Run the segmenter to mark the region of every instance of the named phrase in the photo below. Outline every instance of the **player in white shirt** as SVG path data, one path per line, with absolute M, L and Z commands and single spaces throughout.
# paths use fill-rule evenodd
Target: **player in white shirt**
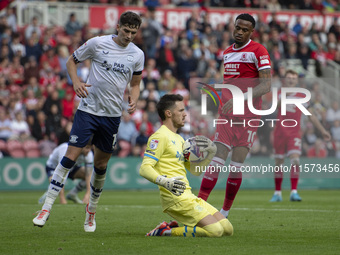
M 75 165 L 70 171 L 67 177 L 72 180 L 77 179 L 82 179 L 66 196 L 67 199 L 80 204 L 89 202 L 90 190 L 90 175 L 93 168 L 93 153 L 91 150 L 91 145 L 88 145 L 83 148 L 81 155 L 78 158 Z M 67 149 L 68 145 L 67 143 L 63 143 L 56 147 L 50 155 L 46 163 L 46 172 L 50 183 L 55 169 L 65 154 Z M 64 193 L 64 189 L 62 189 L 59 194 L 61 204 L 67 204 Z M 80 200 L 77 194 L 86 188 L 86 192 L 84 196 L 83 200 Z M 47 190 L 40 198 L 38 202 L 41 204 L 43 204 L 47 195 Z
M 53 204 L 60 191 L 63 187 L 68 173 L 75 163 L 82 150 L 91 138 L 94 146 L 94 168 L 91 179 L 91 192 L 89 202 L 86 207 L 86 216 L 84 226 L 85 232 L 94 232 L 96 228 L 95 215 L 97 206 L 105 181 L 107 164 L 112 155 L 114 147 L 122 113 L 123 98 L 124 92 L 130 82 L 129 106 L 128 113 L 132 114 L 136 109 L 136 103 L 140 94 L 140 84 L 142 77 L 142 71 L 144 67 L 144 52 L 132 43 L 142 22 L 138 14 L 128 11 L 121 15 L 117 27 L 117 35 L 109 35 L 91 38 L 74 52 L 67 62 L 67 69 L 73 84 L 74 91 L 81 100 L 77 111 L 74 117 L 74 121 L 69 140 L 67 152 L 58 165 L 53 175 L 46 199 L 41 211 L 33 220 L 35 226 L 43 227 L 48 219 Z M 90 58 L 91 64 L 88 80 L 84 84 L 77 75 L 77 64 Z

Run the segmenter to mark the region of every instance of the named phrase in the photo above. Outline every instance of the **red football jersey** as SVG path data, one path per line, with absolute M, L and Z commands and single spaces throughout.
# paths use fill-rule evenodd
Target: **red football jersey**
M 295 136 L 300 137 L 301 119 L 302 112 L 301 111 L 296 105 L 292 104 L 287 104 L 286 109 L 286 115 L 281 115 L 281 105 L 278 106 L 277 117 L 276 119 L 279 119 L 276 123 L 274 131 L 274 136 Z M 306 95 L 302 93 L 292 93 L 288 95 L 287 94 L 287 99 L 296 99 L 305 98 Z M 281 98 L 281 90 L 280 89 L 278 93 L 279 101 Z M 291 119 L 296 121 L 297 125 L 293 127 L 295 125 L 294 121 L 288 121 L 288 119 Z M 306 103 L 302 105 L 306 108 L 310 105 Z M 282 121 L 284 121 L 284 126 L 282 125 Z M 285 126 L 289 126 L 290 127 L 285 127 Z
M 223 54 L 224 68 L 224 83 L 234 85 L 240 88 L 243 92 L 247 92 L 248 87 L 256 87 L 259 83 L 259 71 L 264 69 L 271 68 L 271 64 L 270 57 L 266 48 L 262 45 L 254 41 L 250 40 L 247 44 L 240 48 L 234 48 L 234 44 L 229 47 L 225 50 Z M 222 89 L 222 102 L 225 103 L 233 97 L 229 89 Z M 247 101 L 245 101 L 244 113 L 243 117 L 252 117 L 257 116 L 249 111 Z M 262 102 L 262 97 L 257 98 L 253 99 L 253 104 L 254 108 L 260 110 Z M 221 114 L 221 105 L 218 112 Z M 234 115 L 230 113 L 229 116 Z

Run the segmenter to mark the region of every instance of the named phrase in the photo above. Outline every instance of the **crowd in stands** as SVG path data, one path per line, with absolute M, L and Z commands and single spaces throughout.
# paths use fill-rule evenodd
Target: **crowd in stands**
M 7 8 L 0 17 L 0 150 L 2 156 L 13 156 L 5 145 L 12 141 L 18 141 L 23 144 L 27 141 L 36 141 L 40 150 L 39 156 L 48 156 L 57 145 L 67 141 L 74 113 L 80 100 L 75 94 L 66 69 L 66 62 L 70 54 L 87 40 L 102 33 L 92 33 L 87 24 L 80 24 L 75 14 L 71 14 L 64 27 L 45 27 L 40 24 L 39 17 L 34 17 L 26 27 L 17 27 L 15 15 L 12 8 Z M 121 157 L 142 155 L 148 138 L 161 124 L 156 108 L 156 104 L 161 96 L 167 93 L 181 94 L 185 99 L 189 114 L 189 120 L 180 132 L 185 139 L 198 133 L 213 138 L 214 132 L 207 120 L 202 117 L 196 109 L 189 109 L 190 87 L 190 79 L 195 76 L 210 84 L 223 82 L 223 75 L 221 62 L 223 51 L 233 43 L 231 32 L 233 28 L 233 20 L 227 20 L 214 28 L 208 23 L 208 15 L 201 14 L 200 9 L 194 8 L 184 30 L 176 32 L 166 28 L 155 19 L 155 7 L 171 2 L 176 5 L 191 3 L 195 6 L 199 1 L 144 1 L 149 6 L 143 15 L 143 22 L 134 43 L 144 51 L 146 56 L 141 93 L 136 112 L 131 115 L 124 111 L 117 139 L 117 148 L 114 154 Z M 298 20 L 295 26 L 291 29 L 284 22 L 278 22 L 273 13 L 273 20 L 267 24 L 258 17 L 256 29 L 252 39 L 261 43 L 266 47 L 271 57 L 272 65 L 273 86 L 280 87 L 286 68 L 282 63 L 283 59 L 300 58 L 306 69 L 308 60 L 313 58 L 322 63 L 330 59 L 340 64 L 340 23 L 335 18 L 333 25 L 326 31 L 316 26 L 302 27 Z M 320 120 L 332 134 L 332 141 L 328 143 L 324 142 L 311 124 L 305 118 L 302 123 L 303 143 L 303 155 L 313 157 L 340 156 L 340 113 L 339 102 L 328 102 L 323 96 L 319 84 L 305 79 L 303 73 L 300 73 L 300 85 L 312 91 L 312 104 Z M 224 1 L 212 0 L 208 3 L 212 6 L 249 6 L 261 8 L 262 4 L 268 2 L 265 7 L 276 6 L 282 8 L 296 8 L 297 4 L 310 2 L 315 10 L 317 1 Z M 272 155 L 272 147 L 271 126 L 266 125 L 258 130 L 257 138 L 251 153 L 255 155 Z M 89 71 L 90 61 L 79 64 L 78 74 L 85 82 Z M 270 107 L 271 96 L 264 96 L 263 107 Z M 125 111 L 128 105 L 126 92 L 123 105 Z M 28 156 L 30 149 L 24 150 L 22 155 Z M 325 1 L 336 6 L 337 1 Z M 118 1 L 97 1 L 107 3 Z

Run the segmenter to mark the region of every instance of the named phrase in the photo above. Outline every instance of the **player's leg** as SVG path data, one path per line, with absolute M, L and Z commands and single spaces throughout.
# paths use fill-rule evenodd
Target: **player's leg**
M 207 169 L 208 169 L 205 173 L 202 180 L 201 186 L 199 191 L 198 196 L 199 197 L 205 200 L 207 200 L 211 192 L 215 186 L 218 179 L 219 174 L 224 165 L 229 153 L 229 148 L 225 145 L 221 143 L 215 143 L 217 147 L 217 151 L 215 156 L 214 156 Z
M 217 209 L 205 201 L 193 195 L 192 197 L 187 198 L 165 210 L 165 212 L 175 219 L 184 224 L 185 226 L 179 227 L 176 221 L 169 224 L 163 222 L 147 234 L 147 236 L 171 236 L 194 237 L 220 237 L 223 235 L 233 235 L 233 228 L 229 221 L 220 214 Z
M 92 135 L 92 127 L 95 123 L 91 120 L 90 115 L 86 113 L 81 111 L 77 111 L 74 117 L 74 121 L 70 135 L 69 144 L 65 156 L 61 160 L 54 171 L 48 190 L 48 192 L 43 206 L 40 212 L 33 220 L 34 225 L 41 227 L 45 224 L 48 218 L 53 205 L 62 188 L 63 188 L 68 176 L 69 172 L 74 166 L 77 159 L 82 151 L 82 148 L 85 147 Z
M 91 176 L 90 185 L 91 189 L 89 202 L 86 207 L 86 216 L 84 224 L 84 230 L 87 232 L 94 232 L 96 228 L 95 215 L 100 196 L 102 192 L 106 177 L 107 164 L 112 155 L 113 150 L 116 143 L 116 134 L 117 134 L 120 122 L 120 117 L 100 117 L 100 124 L 93 137 L 92 142 L 94 146 L 94 169 Z
M 275 160 L 275 170 L 276 170 L 274 174 L 275 190 L 273 196 L 270 201 L 271 202 L 278 202 L 282 201 L 282 189 L 281 191 L 283 178 L 282 166 L 284 162 L 284 156 L 281 157 L 276 157 Z
M 85 167 L 83 167 L 75 166 L 69 175 L 69 178 L 73 180 L 76 179 L 80 179 L 80 181 L 70 190 L 66 196 L 67 199 L 73 201 L 74 203 L 83 204 L 83 201 L 78 197 L 78 193 L 82 191 L 86 188 L 85 175 Z
M 98 203 L 102 192 L 106 177 L 107 164 L 109 160 L 113 153 L 107 153 L 102 151 L 95 146 L 94 149 L 94 170 L 92 173 L 90 184 L 91 190 L 89 202 L 86 207 L 86 216 L 84 224 L 84 230 L 87 232 L 94 232 L 96 228 L 95 215 Z
M 50 183 L 53 175 L 54 169 L 55 168 L 50 167 L 49 168 L 46 164 L 45 169 L 48 179 L 49 184 Z M 47 194 L 48 190 L 48 188 L 43 195 L 39 198 L 38 203 L 40 204 L 44 204 Z
M 249 151 L 249 148 L 241 146 L 242 147 L 234 147 L 230 163 L 230 172 L 227 180 L 226 187 L 225 199 L 224 200 L 223 206 L 220 212 L 227 218 L 229 214 L 229 211 L 237 194 L 242 182 L 242 172 L 240 171 L 243 164 Z
M 299 163 L 300 165 L 300 157 L 299 159 L 300 154 L 298 153 L 292 153 L 289 155 L 290 159 L 291 167 L 290 172 L 291 188 L 290 201 L 302 201 L 302 199 L 299 195 L 297 191 L 298 182 L 299 180 L 300 168 Z

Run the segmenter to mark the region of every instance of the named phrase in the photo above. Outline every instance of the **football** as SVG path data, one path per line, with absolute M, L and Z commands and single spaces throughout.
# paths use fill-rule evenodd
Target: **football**
M 193 163 L 197 163 L 202 161 L 208 156 L 208 152 L 206 151 L 202 151 L 203 147 L 202 146 L 198 146 L 195 140 L 195 137 L 191 137 L 186 140 L 185 141 L 183 145 L 183 153 L 185 160 L 189 161 Z

